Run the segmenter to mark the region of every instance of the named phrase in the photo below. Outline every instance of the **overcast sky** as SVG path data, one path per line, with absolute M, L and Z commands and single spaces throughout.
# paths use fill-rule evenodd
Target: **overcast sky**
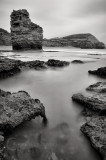
M 10 15 L 13 9 L 17 10 L 18 9 L 27 9 L 30 14 L 30 18 L 34 23 L 38 24 L 43 27 L 44 33 L 44 38 L 48 38 L 62 36 L 69 35 L 77 33 L 91 33 L 96 36 L 99 40 L 105 42 L 106 44 L 106 0 L 0 0 L 0 28 L 3 28 L 9 31 L 10 31 Z

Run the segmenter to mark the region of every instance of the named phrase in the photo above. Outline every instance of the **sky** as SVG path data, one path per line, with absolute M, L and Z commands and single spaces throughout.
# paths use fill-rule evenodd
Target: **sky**
M 49 38 L 66 36 L 68 35 L 80 33 L 90 33 L 97 37 L 102 42 L 106 43 L 106 0 L 0 0 L 0 28 L 6 29 L 6 30 L 10 31 L 10 15 L 13 10 L 23 9 L 27 9 L 30 15 L 30 17 L 31 21 L 43 27 L 44 34 L 44 38 Z

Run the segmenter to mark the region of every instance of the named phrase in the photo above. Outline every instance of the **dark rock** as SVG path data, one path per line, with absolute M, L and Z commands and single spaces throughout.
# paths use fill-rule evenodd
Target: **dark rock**
M 0 29 L 0 45 L 6 45 L 7 46 L 11 45 L 11 34 L 7 31 L 1 28 Z
M 101 93 L 106 93 L 106 82 L 98 82 L 94 84 L 89 86 L 87 89 L 89 91 L 93 91 Z
M 23 62 L 19 60 L 16 60 L 5 58 L 6 59 L 2 58 L 0 60 L 0 79 L 6 78 L 14 75 L 20 72 L 24 69 L 24 70 L 29 69 L 33 69 L 38 70 L 47 69 L 49 67 L 63 67 L 69 65 L 69 62 L 64 61 L 54 60 L 53 59 L 49 60 L 46 62 L 37 60 L 33 61 L 31 61 Z
M 83 112 L 86 118 L 86 123 L 81 126 L 81 130 L 90 140 L 92 145 L 102 156 L 104 160 L 106 160 L 106 96 L 105 92 L 106 84 L 105 82 L 98 82 L 98 83 L 91 85 L 86 89 L 90 91 L 90 92 L 84 95 L 79 93 L 72 96 L 73 101 L 77 102 L 78 103 L 83 105 L 84 106 L 84 110 Z
M 51 67 L 63 67 L 69 65 L 70 63 L 66 61 L 55 60 L 53 59 L 49 59 L 46 64 Z
M 21 10 L 13 10 L 13 12 L 11 14 L 11 38 L 13 49 L 14 50 L 20 50 L 37 49 L 42 49 L 43 30 L 41 27 L 36 24 L 32 23 L 29 17 L 29 12 L 28 14 L 27 10 L 23 9 Z
M 105 45 L 101 42 L 99 42 L 99 41 L 96 37 L 91 34 L 87 33 L 83 34 L 76 34 L 63 37 L 58 38 L 46 39 L 43 40 L 43 45 L 49 47 L 62 47 L 69 46 L 85 49 L 94 49 L 92 48 L 100 49 L 104 49 L 105 47 Z
M 100 68 L 96 69 L 98 70 L 92 70 L 94 71 L 89 70 L 88 73 L 92 74 L 102 77 L 104 77 L 105 79 L 106 75 L 106 67 L 102 67 Z
M 84 95 L 79 93 L 78 94 L 74 94 L 72 97 L 72 100 L 77 102 L 85 106 L 85 107 L 94 111 L 101 112 L 102 114 L 102 112 L 106 113 L 106 95 L 104 94 L 88 94 Z
M 0 131 L 6 132 L 6 131 L 14 129 L 15 127 L 19 125 L 25 121 L 29 120 L 36 117 L 36 116 L 40 116 L 44 118 L 46 117 L 45 113 L 45 109 L 42 103 L 41 102 L 37 103 L 36 102 L 34 99 L 32 99 L 28 93 L 24 91 L 21 91 L 14 93 L 7 92 L 0 90 Z
M 92 145 L 102 156 L 104 160 L 106 160 L 106 115 L 105 117 L 103 116 L 96 116 L 98 117 L 93 117 L 89 120 L 91 121 L 87 120 L 87 122 L 81 127 L 81 131 L 90 139 Z
M 83 64 L 84 62 L 80 60 L 74 60 L 70 63 L 78 63 Z
M 21 71 L 18 65 L 19 61 L 12 60 L 6 59 L 0 59 L 0 79 L 6 78 L 14 75 L 15 74 L 20 72 Z

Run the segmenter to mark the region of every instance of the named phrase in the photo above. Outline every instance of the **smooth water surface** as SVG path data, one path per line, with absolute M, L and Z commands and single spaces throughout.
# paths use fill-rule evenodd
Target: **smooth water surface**
M 89 142 L 80 131 L 80 126 L 84 123 L 84 119 L 81 113 L 83 108 L 79 105 L 72 102 L 71 98 L 74 93 L 85 92 L 85 88 L 89 85 L 95 83 L 99 81 L 105 81 L 105 80 L 92 75 L 87 74 L 89 69 L 96 69 L 100 67 L 106 66 L 106 55 L 105 50 L 87 50 L 63 48 L 46 48 L 45 50 L 49 52 L 35 52 L 33 51 L 20 53 L 6 52 L 1 53 L 2 56 L 6 56 L 10 58 L 19 59 L 26 61 L 29 60 L 34 60 L 38 59 L 43 60 L 47 60 L 51 58 L 71 61 L 75 59 L 80 59 L 87 62 L 83 64 L 74 64 L 70 63 L 69 67 L 62 68 L 50 69 L 43 71 L 39 71 L 33 70 L 25 71 L 10 78 L 4 80 L 0 80 L 0 88 L 7 91 L 16 92 L 20 90 L 24 90 L 28 92 L 33 98 L 37 98 L 41 100 L 45 107 L 48 120 L 48 124 L 46 126 L 42 123 L 42 119 L 39 117 L 35 119 L 25 123 L 15 129 L 11 135 L 8 135 L 6 141 L 6 150 L 8 154 L 8 160 L 100 160 L 99 156 L 96 152 L 91 146 Z M 53 50 L 57 51 L 59 52 L 50 52 Z

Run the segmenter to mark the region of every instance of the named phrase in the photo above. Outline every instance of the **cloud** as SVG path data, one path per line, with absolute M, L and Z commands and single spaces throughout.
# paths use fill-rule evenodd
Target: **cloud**
M 42 26 L 44 30 L 44 37 L 50 38 L 53 37 L 68 35 L 76 33 L 88 32 L 93 34 L 99 38 L 102 41 L 106 42 L 106 30 L 105 32 L 106 24 L 105 19 L 106 13 L 105 8 L 106 4 L 106 0 L 17 0 L 19 1 L 13 0 L 0 0 L 0 18 L 1 22 L 0 27 L 2 27 L 8 30 L 9 30 L 10 26 L 10 14 L 14 8 L 15 10 L 20 9 L 26 9 L 29 11 L 31 20 L 35 23 L 36 23 Z

